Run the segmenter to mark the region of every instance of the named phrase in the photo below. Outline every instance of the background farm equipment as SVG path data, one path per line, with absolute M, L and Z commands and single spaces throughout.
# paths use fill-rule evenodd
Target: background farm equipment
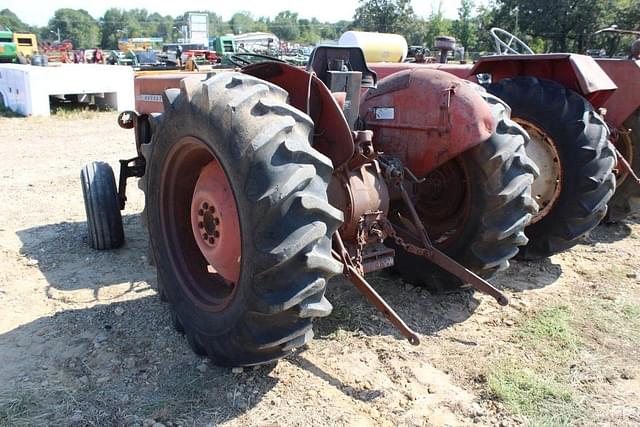
M 44 42 L 41 46 L 41 50 L 48 58 L 50 62 L 69 63 L 75 63 L 75 58 L 72 41 L 68 40 L 64 40 L 61 42 Z
M 0 62 L 14 62 L 17 57 L 17 52 L 16 45 L 13 40 L 12 33 L 11 31 L 4 30 L 0 30 Z
M 98 249 L 110 249 L 124 244 L 120 211 L 126 204 L 126 178 L 137 175 L 147 200 L 143 220 L 149 232 L 151 257 L 157 267 L 159 296 L 170 303 L 175 328 L 185 333 L 192 349 L 218 363 L 237 366 L 264 363 L 281 357 L 311 340 L 313 319 L 329 315 L 333 307 L 323 295 L 328 278 L 342 272 L 414 345 L 420 340 L 363 278 L 366 273 L 396 265 L 419 276 L 419 280 L 435 280 L 443 270 L 506 304 L 506 296 L 478 276 L 506 267 L 509 260 L 527 240 L 522 231 L 538 208 L 531 196 L 531 185 L 538 170 L 524 152 L 525 132 L 509 118 L 509 107 L 480 88 L 448 73 L 426 69 L 408 70 L 378 82 L 376 74 L 369 69 L 359 48 L 322 47 L 314 50 L 307 72 L 282 62 L 263 62 L 245 67 L 241 72 L 222 72 L 213 76 L 151 75 L 136 78 L 136 112 L 121 113 L 118 124 L 135 130 L 137 157 L 121 161 L 119 189 L 107 164 L 94 162 L 81 173 L 91 244 Z M 444 240 L 450 257 L 433 245 Z M 448 176 L 458 177 L 458 187 L 449 186 Z M 408 97 L 407 93 L 422 93 L 421 101 Z

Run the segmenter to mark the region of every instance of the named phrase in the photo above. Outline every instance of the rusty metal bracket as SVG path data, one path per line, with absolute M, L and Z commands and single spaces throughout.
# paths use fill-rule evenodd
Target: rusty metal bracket
M 118 187 L 119 209 L 124 211 L 127 199 L 126 195 L 127 179 L 131 177 L 141 177 L 144 175 L 146 167 L 146 162 L 143 156 L 139 156 L 131 159 L 120 160 L 120 169 Z
M 395 226 L 386 218 L 381 221 L 385 233 L 399 246 L 409 252 L 423 257 L 464 281 L 477 290 L 493 297 L 501 305 L 508 305 L 508 299 L 506 295 L 482 278 L 434 247 L 409 195 L 403 185 L 404 177 L 404 168 L 395 162 L 384 159 L 381 163 L 386 167 L 385 176 L 390 184 L 397 187 L 410 214 L 412 224 L 417 231 L 417 235 L 411 236 L 422 242 L 423 248 L 407 242 L 397 234 Z
M 508 299 L 506 295 L 498 289 L 482 278 L 434 247 L 430 246 L 422 248 L 407 242 L 397 234 L 396 230 L 394 225 L 387 221 L 384 225 L 385 232 L 393 239 L 396 244 L 404 249 L 408 252 L 423 257 L 464 281 L 477 290 L 493 297 L 500 305 L 504 306 L 508 304 Z
M 640 179 L 634 171 L 628 161 L 624 157 L 614 144 L 610 144 L 613 146 L 617 156 L 619 160 L 627 171 L 635 181 L 639 186 L 640 184 Z
M 344 267 L 344 274 L 358 290 L 362 293 L 365 298 L 379 310 L 401 334 L 413 345 L 420 345 L 420 340 L 418 334 L 410 328 L 365 279 L 352 264 L 346 253 L 340 254 L 337 250 L 332 250 L 332 256 L 343 263 Z M 334 235 L 338 247 L 342 240 L 337 231 Z

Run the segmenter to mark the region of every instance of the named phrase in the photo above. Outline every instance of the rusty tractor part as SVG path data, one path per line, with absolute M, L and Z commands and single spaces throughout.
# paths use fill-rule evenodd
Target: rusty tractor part
M 526 259 L 543 258 L 574 246 L 584 235 L 597 226 L 606 214 L 608 203 L 615 189 L 615 176 L 613 172 L 616 162 L 613 146 L 609 141 L 609 131 L 603 120 L 585 99 L 556 82 L 530 77 L 517 77 L 498 81 L 488 86 L 488 91 L 499 97 L 511 106 L 513 117 L 530 133 L 531 139 L 525 148 L 541 170 L 541 175 L 533 185 L 534 197 L 540 206 L 540 210 L 525 231 L 530 243 L 520 250 L 520 256 Z
M 640 174 L 640 109 L 632 114 L 624 123 L 622 127 L 625 130 L 618 130 L 614 132 L 614 143 L 618 153 L 619 162 L 617 168 L 617 185 L 616 190 L 608 205 L 609 207 L 606 218 L 607 222 L 615 222 L 620 221 L 631 214 L 640 210 L 640 179 L 638 179 Z
M 486 141 L 430 172 L 422 182 L 413 180 L 406 186 L 421 221 L 429 231 L 434 246 L 483 277 L 491 277 L 495 272 L 508 268 L 508 260 L 517 254 L 519 247 L 528 243 L 524 231 L 526 226 L 537 211 L 537 206 L 531 195 L 531 186 L 538 174 L 537 168 L 525 152 L 524 144 L 528 139 L 526 134 L 516 123 L 509 119 L 509 108 L 496 97 L 480 90 L 498 124 L 495 133 Z M 434 292 L 451 292 L 465 285 L 467 281 L 444 270 L 435 264 L 426 262 L 420 257 L 400 247 L 396 249 L 396 268 L 405 282 L 425 287 Z M 402 202 L 392 205 L 390 219 L 398 227 L 413 229 L 406 219 L 411 216 Z
M 411 187 L 437 169 L 505 131 L 504 122 L 476 89 L 452 75 L 435 71 L 417 72 L 398 84 L 382 81 L 368 68 L 360 48 L 322 47 L 315 49 L 307 71 L 278 62 L 255 63 L 238 71 L 186 78 L 182 75 L 142 76 L 135 79 L 137 111 L 118 120 L 124 128 L 133 124 L 139 157 L 122 162 L 134 177 L 142 165 L 145 171 L 139 182 L 146 199 L 143 221 L 149 232 L 152 257 L 157 267 L 159 295 L 169 303 L 173 324 L 184 333 L 194 352 L 207 355 L 217 364 L 239 366 L 260 364 L 283 357 L 311 340 L 313 319 L 329 315 L 332 307 L 324 295 L 329 277 L 343 272 L 371 303 L 375 305 L 413 345 L 420 339 L 364 278 L 365 273 L 392 266 L 400 257 L 411 256 L 421 259 L 420 269 L 431 263 L 506 305 L 506 296 L 467 267 L 438 249 L 428 234 L 430 225 L 421 219 Z M 487 247 L 509 235 L 520 236 L 536 204 L 511 203 L 513 222 L 509 229 L 483 237 Z M 524 168 L 509 169 L 524 201 L 528 197 L 535 170 Z M 515 182 L 501 179 L 492 193 L 493 203 L 472 211 L 486 220 L 486 210 L 509 201 L 500 187 Z M 494 266 L 504 265 L 524 241 L 512 238 L 499 254 Z M 403 103 L 401 91 L 418 89 L 429 102 Z M 486 154 L 487 168 L 503 168 L 502 153 Z M 394 209 L 408 214 L 402 221 L 389 221 Z M 531 164 L 530 160 L 513 155 L 510 161 Z M 489 181 L 495 177 L 488 173 L 474 178 Z M 381 154 L 381 146 L 396 148 Z M 363 89 L 371 91 L 361 103 Z
M 611 199 L 615 158 L 613 146 L 604 146 L 603 136 L 616 128 L 620 134 L 626 132 L 622 123 L 637 108 L 640 97 L 640 80 L 636 76 L 634 85 L 623 83 L 640 70 L 635 61 L 601 60 L 582 55 L 561 53 L 549 54 L 535 54 L 518 38 L 501 29 L 492 29 L 498 55 L 482 57 L 472 65 L 442 64 L 375 64 L 371 66 L 380 75 L 389 76 L 402 73 L 406 69 L 430 68 L 445 71 L 471 81 L 480 82 L 511 106 L 513 119 L 531 133 L 532 141 L 527 144 L 527 152 L 541 169 L 541 173 L 534 183 L 534 196 L 541 207 L 526 233 L 531 242 L 520 252 L 524 257 L 537 258 L 547 256 L 575 245 L 579 239 L 597 225 L 606 211 L 606 203 Z M 616 90 L 622 83 L 638 96 L 627 96 L 629 92 Z M 606 112 L 605 119 L 589 117 L 597 112 Z M 549 108 L 549 102 L 556 112 L 553 118 Z M 616 169 L 623 170 L 625 165 L 621 162 Z M 561 127 L 557 120 L 567 120 Z M 564 104 L 570 107 L 568 111 L 562 110 Z M 633 158 L 627 158 L 627 163 L 633 163 Z

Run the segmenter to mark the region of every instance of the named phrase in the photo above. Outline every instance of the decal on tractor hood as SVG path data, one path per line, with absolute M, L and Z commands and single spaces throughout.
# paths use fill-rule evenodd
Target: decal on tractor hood
M 160 95 L 144 94 L 143 94 L 135 96 L 137 101 L 152 102 L 157 102 L 162 103 L 162 96 Z
M 376 107 L 375 109 L 374 107 L 375 119 L 378 120 L 394 120 L 395 116 L 395 109 L 392 107 Z

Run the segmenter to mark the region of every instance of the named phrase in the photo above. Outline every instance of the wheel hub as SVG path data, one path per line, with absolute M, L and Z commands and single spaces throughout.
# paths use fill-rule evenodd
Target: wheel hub
M 550 136 L 537 126 L 523 119 L 518 118 L 514 119 L 526 130 L 530 137 L 529 141 L 525 146 L 525 150 L 528 156 L 535 162 L 539 169 L 540 174 L 533 182 L 531 191 L 532 195 L 539 207 L 539 211 L 532 219 L 531 224 L 538 222 L 548 214 L 554 206 L 560 195 L 562 187 L 562 168 L 559 154 L 553 141 Z
M 203 202 L 201 207 L 198 211 L 198 226 L 203 240 L 209 245 L 214 245 L 219 238 L 220 234 L 216 227 L 220 224 L 220 220 L 216 215 L 216 211 L 215 207 L 207 202 Z
M 225 280 L 234 284 L 239 280 L 240 270 L 240 231 L 237 211 L 233 195 L 224 171 L 218 161 L 213 160 L 202 169 L 194 189 L 191 206 L 191 224 L 194 237 L 199 248 L 209 265 L 209 272 L 221 275 Z
M 423 183 L 417 185 L 415 203 L 419 216 L 427 228 L 433 240 L 442 248 L 446 247 L 450 242 L 454 242 L 461 230 L 469 219 L 470 205 L 470 191 L 468 175 L 464 162 L 453 160 L 446 163 L 428 174 Z

